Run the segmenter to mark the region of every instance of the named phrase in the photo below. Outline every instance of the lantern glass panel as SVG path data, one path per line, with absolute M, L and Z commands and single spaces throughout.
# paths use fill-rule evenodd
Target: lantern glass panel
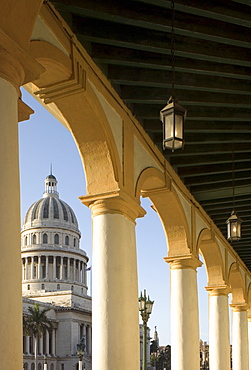
M 175 138 L 182 139 L 183 139 L 183 116 L 176 114 L 175 117 Z
M 145 304 L 146 302 L 144 298 L 142 296 L 139 300 L 139 310 L 141 311 L 145 309 Z
M 166 115 L 164 119 L 165 123 L 165 140 L 169 140 L 173 139 L 174 133 L 174 129 L 173 114 L 171 114 L 167 116 Z

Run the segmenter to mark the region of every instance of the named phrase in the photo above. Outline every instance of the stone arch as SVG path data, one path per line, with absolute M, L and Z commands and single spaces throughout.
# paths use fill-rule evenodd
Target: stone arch
M 109 191 L 119 190 L 118 182 L 122 181 L 121 161 L 119 157 L 118 150 L 107 116 L 98 98 L 93 89 L 90 79 L 94 77 L 86 64 L 86 71 L 83 72 L 83 66 L 85 62 L 77 52 L 72 50 L 70 57 L 56 46 L 44 41 L 31 41 L 31 55 L 35 59 L 45 68 L 45 72 L 33 83 L 32 91 L 36 94 L 46 103 L 49 111 L 53 112 L 56 116 L 61 117 L 60 121 L 68 128 L 74 138 L 79 151 L 85 172 L 87 188 L 87 194 L 97 194 Z M 74 69 L 78 68 L 78 73 L 82 73 L 82 77 L 80 81 L 75 82 Z M 71 88 L 76 85 L 75 90 Z
M 246 303 L 245 288 L 245 286 L 243 278 L 240 271 L 239 265 L 235 262 L 233 263 L 232 263 L 229 269 L 228 278 L 229 284 L 231 289 L 232 299 L 232 304 L 242 304 Z
M 136 194 L 138 195 L 141 193 L 143 197 L 149 197 L 153 204 L 155 209 L 159 216 L 163 226 L 166 237 L 168 249 L 168 256 L 177 256 L 191 254 L 190 233 L 189 227 L 183 207 L 176 191 L 171 185 L 170 179 L 158 169 L 150 167 L 142 171 L 137 181 Z
M 200 233 L 198 237 L 197 244 L 197 250 L 202 254 L 205 264 L 208 282 L 208 286 L 216 286 L 225 285 L 226 283 L 225 271 L 223 258 L 218 244 L 211 230 L 204 228 Z

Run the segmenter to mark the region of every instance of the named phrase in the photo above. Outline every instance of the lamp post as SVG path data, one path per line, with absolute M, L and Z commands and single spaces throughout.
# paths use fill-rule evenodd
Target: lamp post
M 144 296 L 142 296 L 142 292 L 141 291 L 141 295 L 139 298 L 139 310 L 142 318 L 143 324 L 143 365 L 142 370 L 147 370 L 147 323 L 151 313 L 154 301 L 150 301 L 149 295 L 147 299 L 146 292 L 146 290 L 144 290 Z

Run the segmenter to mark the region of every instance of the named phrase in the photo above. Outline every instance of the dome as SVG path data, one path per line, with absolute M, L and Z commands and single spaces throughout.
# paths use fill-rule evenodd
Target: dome
M 74 231 L 80 234 L 80 232 L 78 229 L 78 224 L 77 219 L 74 212 L 70 206 L 59 198 L 59 195 L 56 189 L 57 183 L 56 177 L 51 174 L 45 178 L 45 191 L 42 198 L 35 202 L 31 206 L 26 213 L 22 230 L 29 228 L 36 227 L 54 227 L 66 229 Z

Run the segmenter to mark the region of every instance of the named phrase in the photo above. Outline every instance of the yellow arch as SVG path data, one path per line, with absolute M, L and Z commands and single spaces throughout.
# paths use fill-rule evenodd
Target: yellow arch
M 245 286 L 238 264 L 236 262 L 232 263 L 230 267 L 228 276 L 229 284 L 231 289 L 232 297 L 232 304 L 242 304 L 246 303 Z
M 217 286 L 226 284 L 226 279 L 225 272 L 224 263 L 220 249 L 218 244 L 213 236 L 211 230 L 204 228 L 200 233 L 198 237 L 197 244 L 197 250 L 200 251 L 204 259 L 207 274 L 208 282 L 208 286 Z
M 142 194 L 142 196 L 147 197 L 152 201 L 154 208 L 158 214 L 162 223 L 166 237 L 168 248 L 168 256 L 177 256 L 191 254 L 190 236 L 190 232 L 184 210 L 176 192 L 171 185 L 170 179 L 165 177 L 165 176 L 160 170 L 150 167 L 142 171 L 137 181 L 136 194 Z
M 67 127 L 72 134 L 74 138 L 80 154 L 85 172 L 87 187 L 87 194 L 96 194 L 113 191 L 119 189 L 119 183 L 122 183 L 122 175 L 121 166 L 117 149 L 110 126 L 105 113 L 87 78 L 84 86 L 74 93 L 67 95 L 67 87 L 71 88 L 73 69 L 73 60 L 55 46 L 43 41 L 31 41 L 31 54 L 38 62 L 44 66 L 46 70 L 34 84 L 39 88 L 42 95 L 46 100 L 46 91 L 52 90 L 58 92 L 60 98 L 55 97 L 54 103 L 64 117 Z M 61 93 L 65 88 L 66 94 Z

